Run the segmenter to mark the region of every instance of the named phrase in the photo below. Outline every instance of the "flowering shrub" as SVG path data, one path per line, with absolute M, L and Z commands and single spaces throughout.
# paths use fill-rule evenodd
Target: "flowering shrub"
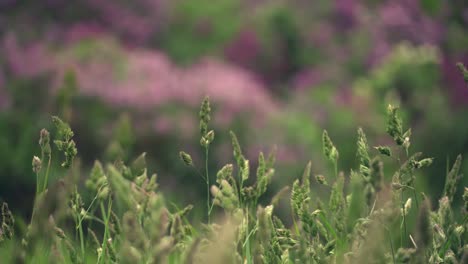
M 9 35 L 5 40 L 5 53 L 7 60 L 7 70 L 19 78 L 30 78 L 54 72 L 53 89 L 58 89 L 63 81 L 63 77 L 67 69 L 73 69 L 75 74 L 80 94 L 99 97 L 113 106 L 119 106 L 130 107 L 146 111 L 176 102 L 193 107 L 206 94 L 210 94 L 214 102 L 223 104 L 223 108 L 220 112 L 219 122 L 229 123 L 236 113 L 250 110 L 257 114 L 257 120 L 275 111 L 276 105 L 260 81 L 246 71 L 215 59 L 206 59 L 188 68 L 181 68 L 173 64 L 171 60 L 159 52 L 142 49 L 127 50 L 110 38 L 91 39 L 71 45 L 56 54 L 49 52 L 45 45 L 40 44 L 23 48 L 18 44 L 13 36 Z

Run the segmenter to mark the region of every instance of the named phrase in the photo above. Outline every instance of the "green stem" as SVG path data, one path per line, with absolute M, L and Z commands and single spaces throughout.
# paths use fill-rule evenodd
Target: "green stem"
M 413 193 L 416 205 L 416 209 L 419 209 L 419 204 L 417 194 L 415 189 L 413 187 Z
M 39 170 L 36 174 L 36 199 L 40 191 L 40 172 Z M 41 163 L 44 159 L 44 152 L 45 151 L 41 150 Z
M 214 201 L 213 201 L 210 206 L 209 209 L 209 215 L 211 215 L 211 213 L 214 207 Z
M 85 256 L 85 249 L 84 238 L 83 229 L 81 223 L 81 221 L 78 228 L 79 230 L 79 234 L 81 250 L 82 259 L 84 262 Z M 78 221 L 80 217 L 78 215 Z
M 296 232 L 296 236 L 297 234 L 299 237 L 300 233 L 299 228 L 297 223 L 295 215 L 293 210 L 291 206 L 291 214 L 293 222 L 294 228 Z
M 49 152 L 48 159 L 48 163 L 45 176 L 43 186 L 42 192 L 44 192 L 46 188 L 48 183 L 48 179 L 51 165 L 51 155 Z
M 79 219 L 77 226 L 75 227 L 78 228 L 81 224 L 85 217 L 86 216 L 87 216 L 92 207 L 94 203 L 97 199 L 100 192 L 104 186 L 101 186 L 100 190 L 99 188 L 97 192 L 97 193 L 93 199 L 85 212 L 85 215 L 81 216 L 80 214 Z
M 253 263 L 252 258 L 251 248 L 250 241 L 250 236 L 248 236 L 246 240 L 245 247 L 246 252 L 245 256 L 248 264 L 252 264 Z M 249 234 L 249 210 L 247 210 L 247 231 Z
M 99 255 L 98 263 L 101 263 L 101 260 L 105 259 L 106 255 L 107 237 L 108 237 L 109 229 L 109 221 L 111 210 L 112 205 L 112 201 L 111 198 L 109 198 L 108 203 L 108 210 L 107 214 L 106 211 L 102 202 L 100 203 L 101 213 L 103 216 L 105 224 L 105 228 L 104 233 L 102 245 L 101 247 L 102 251 L 100 257 Z
M 405 207 L 403 197 L 403 190 L 400 195 L 401 202 L 401 206 L 403 215 L 403 221 L 404 231 L 404 235 L 401 240 L 401 247 L 404 247 L 403 242 L 405 242 L 407 235 L 406 215 Z
M 211 213 L 210 204 L 210 186 L 209 173 L 208 162 L 209 152 L 209 148 L 207 145 L 205 148 L 205 168 L 206 178 L 205 176 L 207 187 L 207 212 L 208 224 L 210 224 L 210 217 Z
M 338 177 L 338 165 L 336 160 L 334 163 L 335 176 L 337 180 Z
M 384 227 L 388 233 L 389 236 L 391 249 L 393 262 L 394 264 L 396 263 L 395 258 L 395 254 L 393 244 L 391 233 L 387 227 Z
M 243 205 L 244 201 L 243 202 L 242 195 L 243 182 L 244 182 L 242 175 L 240 178 L 239 188 L 237 192 L 238 194 L 240 206 L 242 209 Z M 239 169 L 240 171 L 240 168 Z
M 38 194 L 39 196 L 39 187 L 40 189 L 39 185 L 40 187 L 39 179 L 40 181 L 39 177 L 39 173 L 40 172 L 36 173 L 36 190 L 35 199 L 36 201 Z

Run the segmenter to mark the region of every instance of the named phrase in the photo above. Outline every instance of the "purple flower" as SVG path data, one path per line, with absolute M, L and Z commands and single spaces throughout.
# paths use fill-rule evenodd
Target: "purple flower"
M 225 55 L 230 61 L 248 69 L 251 69 L 255 65 L 261 50 L 261 45 L 256 33 L 249 29 L 245 29 L 240 32 L 230 44 L 226 47 L 225 51 Z
M 302 90 L 310 88 L 320 83 L 323 79 L 323 73 L 316 69 L 306 69 L 295 76 L 292 81 L 292 86 L 296 89 Z
M 347 29 L 352 28 L 354 25 L 356 21 L 356 13 L 358 5 L 355 2 L 355 0 L 335 0 L 335 4 L 336 20 L 337 24 L 340 28 Z
M 400 0 L 386 2 L 378 6 L 373 14 L 372 10 L 368 10 L 366 16 L 361 16 L 360 25 L 362 29 L 370 32 L 370 36 L 373 47 L 369 54 L 368 61 L 370 66 L 378 64 L 392 49 L 394 45 L 400 42 L 405 41 L 418 45 L 423 44 L 427 44 L 440 45 L 443 40 L 443 26 L 442 22 L 434 18 L 427 16 L 415 1 Z

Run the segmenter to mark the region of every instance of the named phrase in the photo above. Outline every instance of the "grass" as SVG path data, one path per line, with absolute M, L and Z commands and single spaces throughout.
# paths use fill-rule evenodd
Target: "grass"
M 64 156 L 63 167 L 70 169 L 56 184 L 48 184 L 49 167 L 57 158 L 51 156 L 51 137 L 48 131 L 42 129 L 40 136 L 41 157 L 34 157 L 32 165 L 37 177 L 37 190 L 30 223 L 21 225 L 22 219 L 16 221 L 5 202 L 2 207 L 0 238 L 0 256 L 9 263 L 420 263 L 468 263 L 467 229 L 468 225 L 468 188 L 464 189 L 463 208 L 454 207 L 453 201 L 461 178 L 460 169 L 463 158 L 459 155 L 447 175 L 443 194 L 436 206 L 431 205 L 429 199 L 414 187 L 415 176 L 433 163 L 431 159 L 411 150 L 411 129 L 404 130 L 396 107 L 388 106 L 387 132 L 394 141 L 394 146 L 370 146 L 362 129 L 357 129 L 357 154 L 360 167 L 346 174 L 338 168 L 339 151 L 326 131 L 323 132 L 323 153 L 333 166 L 334 176 L 311 175 L 311 161 L 306 165 L 303 175 L 284 188 L 266 205 L 259 204 L 259 199 L 265 195 L 274 176 L 275 152 L 267 154 L 259 153 L 256 171 L 251 167 L 234 132 L 230 133 L 232 143 L 234 164 L 226 164 L 216 174 L 215 182 L 211 182 L 208 167 L 210 144 L 214 141 L 215 132 L 209 129 L 211 110 L 208 98 L 204 99 L 200 112 L 200 144 L 206 156 L 201 169 L 185 151 L 180 152 L 181 163 L 191 167 L 206 183 L 206 224 L 193 226 L 186 217 L 194 206 L 171 210 L 158 187 L 156 174 L 147 172 L 144 153 L 129 164 L 116 160 L 104 165 L 97 160 L 84 184 L 75 177 L 74 160 L 77 152 L 71 128 L 58 117 L 52 117 L 56 130 L 55 146 Z M 275 212 L 278 200 L 290 199 L 292 224 L 288 225 L 288 219 L 280 219 Z M 385 182 L 383 172 L 384 161 L 396 161 L 400 166 L 393 174 L 391 182 Z M 311 192 L 311 183 L 329 191 L 328 201 L 317 199 Z M 91 193 L 93 198 L 85 205 L 81 196 Z M 222 208 L 222 213 L 214 215 L 213 207 Z

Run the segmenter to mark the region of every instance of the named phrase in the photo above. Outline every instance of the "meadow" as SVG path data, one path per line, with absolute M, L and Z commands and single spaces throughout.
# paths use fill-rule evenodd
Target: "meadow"
M 386 131 L 395 143 L 389 146 L 374 146 L 368 143 L 365 133 L 360 127 L 357 131 L 356 151 L 360 167 L 345 173 L 338 167 L 339 151 L 325 129 L 322 136 L 323 153 L 335 173 L 328 175 L 311 175 L 312 160 L 306 164 L 303 174 L 272 197 L 269 203 L 263 204 L 257 202 L 267 190 L 273 177 L 282 177 L 275 174 L 275 151 L 268 154 L 259 153 L 257 168 L 250 168 L 250 162 L 245 157 L 235 132 L 230 132 L 234 163 L 225 165 L 210 177 L 208 163 L 210 146 L 215 139 L 215 131 L 210 129 L 211 110 L 209 98 L 205 97 L 199 111 L 200 145 L 205 154 L 205 164 L 196 164 L 189 153 L 180 150 L 180 166 L 189 166 L 206 185 L 206 208 L 195 208 L 206 212 L 205 221 L 194 226 L 186 217 L 193 208 L 191 204 L 179 209 L 158 190 L 157 175 L 147 170 L 144 153 L 127 165 L 120 159 L 103 164 L 97 160 L 84 183 L 75 177 L 74 164 L 77 148 L 73 139 L 74 133 L 69 125 L 56 116 L 51 118 L 55 128 L 52 135 L 45 129 L 41 129 L 39 138 L 40 154 L 32 158 L 32 169 L 37 176 L 35 200 L 29 223 L 16 221 L 7 204 L 2 204 L 1 257 L 8 263 L 430 263 L 465 263 L 468 259 L 467 237 L 468 211 L 468 187 L 464 188 L 462 206 L 454 206 L 453 202 L 462 175 L 460 171 L 462 156 L 458 156 L 447 173 L 443 194 L 435 205 L 421 192 L 414 187 L 416 172 L 429 169 L 433 159 L 411 148 L 411 128 L 405 129 L 397 107 L 388 104 Z M 275 208 L 281 199 L 290 202 L 292 225 L 286 225 L 275 213 Z M 65 170 L 61 178 L 51 187 L 48 180 L 51 164 L 58 162 Z M 401 166 L 392 173 L 391 181 L 385 181 L 383 166 L 391 158 Z M 311 184 L 325 189 L 329 197 L 318 197 L 311 192 Z M 86 203 L 81 196 L 85 189 L 95 197 Z M 52 156 L 52 148 L 56 148 L 61 156 Z M 222 212 L 214 214 L 213 207 L 222 207 Z
M 468 84 L 468 6 L 465 0 L 311 0 L 74 0 L 21 1 L 2 0 L 0 8 L 0 263 L 397 263 L 468 263 L 467 231 L 468 191 Z

